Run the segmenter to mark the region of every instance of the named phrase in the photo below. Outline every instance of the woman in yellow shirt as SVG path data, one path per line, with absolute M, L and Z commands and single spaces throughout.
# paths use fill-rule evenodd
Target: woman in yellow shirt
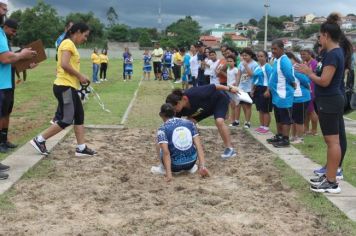
M 107 50 L 105 49 L 103 49 L 101 54 L 99 55 L 100 59 L 100 80 L 103 81 L 107 81 L 106 73 L 107 71 L 108 63 L 109 59 L 107 55 Z
M 95 48 L 93 54 L 92 52 L 91 58 L 93 65 L 93 72 L 92 81 L 95 83 L 100 83 L 100 81 L 98 79 L 98 75 L 100 64 L 100 58 L 97 51 L 97 48 Z
M 58 102 L 58 108 L 61 115 L 60 119 L 41 134 L 31 140 L 31 143 L 35 149 L 45 156 L 49 154 L 45 144 L 46 140 L 55 135 L 70 125 L 74 124 L 74 130 L 78 145 L 76 146 L 75 156 L 92 156 L 97 153 L 93 150 L 88 148 L 84 141 L 84 112 L 82 104 L 77 91 L 80 87 L 80 84 L 88 84 L 89 80 L 88 77 L 80 72 L 80 56 L 76 46 L 85 42 L 89 35 L 89 27 L 83 23 L 75 23 L 66 34 L 65 38 L 60 45 L 58 49 L 57 74 L 57 77 L 54 82 L 53 89 L 54 94 Z

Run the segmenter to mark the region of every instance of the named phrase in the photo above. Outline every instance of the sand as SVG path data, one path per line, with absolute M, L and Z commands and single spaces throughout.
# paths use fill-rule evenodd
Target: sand
M 320 218 L 301 206 L 296 200 L 296 192 L 282 184 L 280 173 L 273 164 L 275 157 L 243 131 L 233 132 L 233 143 L 239 153 L 238 157 L 225 161 L 220 160 L 220 155 L 223 150 L 222 142 L 216 130 L 201 130 L 200 132 L 207 158 L 207 166 L 212 174 L 210 178 L 203 179 L 197 174 L 185 174 L 175 175 L 172 182 L 166 183 L 163 177 L 150 174 L 150 166 L 159 164 L 154 147 L 155 131 L 144 129 L 100 130 L 87 130 L 88 144 L 99 152 L 99 156 L 83 159 L 74 157 L 75 144 L 73 134 L 66 138 L 48 157 L 55 163 L 51 168 L 48 176 L 21 180 L 14 187 L 16 194 L 10 198 L 16 209 L 0 212 L 0 235 L 155 235 L 289 235 L 336 235 L 328 231 Z

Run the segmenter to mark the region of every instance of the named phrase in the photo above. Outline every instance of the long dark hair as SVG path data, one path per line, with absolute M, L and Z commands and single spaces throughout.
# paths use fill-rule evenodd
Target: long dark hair
M 67 31 L 65 36 L 64 39 L 68 39 L 71 35 L 79 31 L 81 33 L 83 33 L 89 30 L 89 26 L 87 24 L 80 22 L 81 23 L 77 23 L 73 24 L 71 28 Z
M 293 59 L 296 63 L 300 63 L 301 61 L 291 52 L 287 52 L 284 54 L 286 54 L 288 58 Z
M 351 67 L 351 60 L 353 51 L 352 47 L 352 43 L 347 39 L 345 35 L 342 31 L 339 24 L 341 21 L 340 15 L 336 13 L 332 13 L 327 17 L 327 21 L 322 24 L 320 28 L 320 32 L 323 33 L 327 33 L 333 41 L 339 43 L 339 46 L 343 49 L 345 57 L 345 69 L 350 69 Z
M 184 93 L 182 89 L 175 89 L 171 92 L 172 93 L 168 95 L 166 99 L 166 103 L 168 103 L 172 105 L 172 106 L 176 106 L 180 100 L 182 100 L 183 95 L 184 97 Z

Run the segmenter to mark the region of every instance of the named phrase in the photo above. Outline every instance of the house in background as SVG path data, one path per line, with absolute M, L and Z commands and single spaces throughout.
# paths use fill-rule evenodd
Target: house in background
M 238 35 L 235 33 L 227 33 L 224 35 L 230 37 L 238 49 L 239 48 L 244 48 L 249 46 L 249 44 L 250 40 L 247 38 L 240 35 Z
M 218 49 L 220 46 L 220 39 L 214 36 L 208 35 L 203 35 L 205 36 L 200 36 L 200 41 L 204 43 L 203 44 L 214 49 Z

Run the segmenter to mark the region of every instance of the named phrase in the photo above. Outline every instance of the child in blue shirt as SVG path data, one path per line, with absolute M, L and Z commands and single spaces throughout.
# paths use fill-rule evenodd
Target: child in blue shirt
M 127 56 L 124 60 L 124 80 L 126 83 L 126 79 L 131 80 L 133 73 L 133 59 L 131 54 L 129 52 Z
M 270 113 L 272 110 L 272 99 L 268 87 L 269 79 L 272 73 L 272 66 L 267 63 L 268 55 L 266 51 L 261 51 L 257 53 L 257 58 L 259 63 L 259 67 L 255 69 L 253 80 L 253 85 L 252 92 L 256 106 L 257 111 L 259 111 L 259 115 L 260 125 L 255 131 L 260 134 L 267 134 L 269 131 L 269 127 L 271 118 Z
M 293 123 L 292 116 L 292 111 L 294 95 L 295 80 L 293 72 L 293 67 L 291 62 L 288 57 L 284 53 L 284 44 L 282 40 L 276 40 L 272 42 L 272 52 L 275 58 L 273 66 L 273 70 L 270 78 L 269 87 L 270 91 L 272 95 L 272 102 L 274 106 L 274 110 L 275 118 L 277 126 L 277 134 L 273 137 L 266 141 L 270 143 L 277 147 L 287 147 L 290 145 L 289 138 L 291 124 Z
M 183 171 L 187 171 L 190 173 L 195 173 L 197 169 L 201 176 L 205 177 L 209 176 L 209 173 L 205 166 L 205 160 L 204 153 L 196 127 L 193 122 L 188 120 L 174 117 L 175 112 L 173 106 L 167 103 L 161 106 L 160 116 L 164 122 L 157 131 L 157 142 L 159 146 L 161 162 L 160 166 L 153 166 L 150 171 L 155 174 L 166 174 L 166 181 L 171 181 L 172 177 L 172 172 L 174 173 Z M 198 159 L 199 163 L 199 167 L 195 164 Z
M 144 80 L 150 80 L 150 74 L 152 70 L 151 61 L 152 58 L 148 50 L 146 49 L 143 55 L 143 74 Z

